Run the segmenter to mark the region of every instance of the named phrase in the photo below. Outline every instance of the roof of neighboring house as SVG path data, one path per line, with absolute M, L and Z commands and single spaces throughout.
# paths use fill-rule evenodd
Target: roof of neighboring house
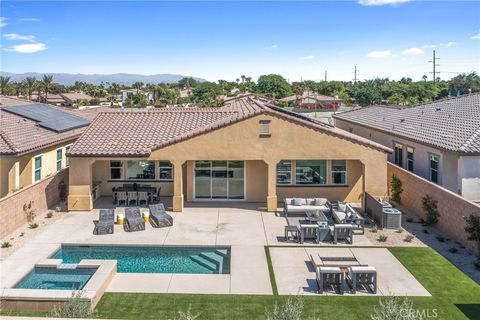
M 476 93 L 442 100 L 431 103 L 409 107 L 397 108 L 379 106 L 367 107 L 335 115 L 336 118 L 384 132 L 388 134 L 462 154 L 480 154 L 480 93 Z
M 389 148 L 335 127 L 318 122 L 311 119 L 247 97 L 242 99 L 235 99 L 220 108 L 169 108 L 100 113 L 88 128 L 70 149 L 69 156 L 86 157 L 147 157 L 153 151 L 229 125 L 260 114 L 268 114 L 280 117 L 326 133 L 331 134 L 387 152 L 392 152 Z
M 67 101 L 73 103 L 71 102 L 75 102 L 78 100 L 89 100 L 93 99 L 93 97 L 89 95 L 82 92 L 70 92 L 68 93 L 61 93 L 60 95 Z
M 59 94 L 51 94 L 51 93 L 47 95 L 47 103 L 64 103 L 65 101 L 65 99 Z
M 30 101 L 4 97 L 0 97 L 0 155 L 21 155 L 38 150 L 60 143 L 70 141 L 79 137 L 86 127 L 78 128 L 62 132 L 58 132 L 41 126 L 35 121 L 11 112 L 6 111 L 5 107 L 34 104 Z M 52 108 L 82 117 L 91 120 L 100 112 L 110 108 L 95 108 L 99 110 L 88 109 L 88 112 L 83 110 L 69 110 L 65 108 L 50 106 Z

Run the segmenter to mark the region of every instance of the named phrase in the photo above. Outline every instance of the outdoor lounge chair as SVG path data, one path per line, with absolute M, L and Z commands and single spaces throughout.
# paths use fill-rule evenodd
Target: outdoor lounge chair
M 163 203 L 158 203 L 160 204 L 151 205 L 149 206 L 150 214 L 150 222 L 152 226 L 157 228 L 164 227 L 168 227 L 173 225 L 173 218 L 166 212 Z
M 367 290 L 371 290 L 375 295 L 377 292 L 377 272 L 374 266 L 350 266 L 346 275 L 346 280 L 348 284 L 352 286 L 352 293 L 356 293 L 358 284 L 367 288 Z
M 321 295 L 324 291 L 324 287 L 331 285 L 338 288 L 339 293 L 342 295 L 343 291 L 342 287 L 344 282 L 344 275 L 339 267 L 316 267 L 316 277 L 317 283 L 319 287 L 319 292 Z
M 333 227 L 333 233 L 334 243 L 336 244 L 338 240 L 344 240 L 351 244 L 353 244 L 353 232 L 354 226 L 350 224 L 335 224 Z
M 99 220 L 94 222 L 95 225 L 93 233 L 97 235 L 104 234 L 113 234 L 114 232 L 114 224 L 115 214 L 114 209 L 101 209 L 99 213 Z
M 125 231 L 138 231 L 145 230 L 145 222 L 139 208 L 137 207 L 133 207 L 135 208 L 125 208 L 125 220 L 124 227 Z

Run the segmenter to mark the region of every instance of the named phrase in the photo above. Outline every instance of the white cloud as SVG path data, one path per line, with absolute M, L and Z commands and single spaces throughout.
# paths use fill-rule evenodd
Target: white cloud
M 314 56 L 313 55 L 309 55 L 307 56 L 303 56 L 298 58 L 298 60 L 309 60 L 314 59 Z
M 0 27 L 4 27 L 8 24 L 7 22 L 8 18 L 2 17 L 0 17 Z
M 444 44 L 443 45 L 448 48 L 449 47 L 455 46 L 458 44 L 455 42 L 451 41 L 449 42 L 448 42 Z
M 18 20 L 18 21 L 23 22 L 36 22 L 41 20 L 37 18 L 21 18 L 19 19 Z
M 402 51 L 402 54 L 405 55 L 410 55 L 412 56 L 421 55 L 425 53 L 422 49 L 416 48 L 413 47 Z
M 276 44 L 275 44 L 268 46 L 264 47 L 264 50 L 276 49 L 280 47 Z
M 449 48 L 457 45 L 457 42 L 451 41 L 445 43 L 431 44 L 427 44 L 423 46 L 421 47 L 425 49 L 440 48 Z
M 477 35 L 472 35 L 470 38 L 470 39 L 475 40 L 480 40 L 480 33 L 475 34 Z
M 23 35 L 12 33 L 2 35 L 8 40 L 22 40 L 32 42 L 36 41 L 35 40 L 35 36 L 31 35 Z
M 392 52 L 389 50 L 384 50 L 380 51 L 372 51 L 367 54 L 367 57 L 372 58 L 385 58 L 390 57 L 392 56 Z
M 9 51 L 21 53 L 33 53 L 43 51 L 47 49 L 47 48 L 46 44 L 42 43 L 30 43 L 26 44 L 23 44 L 12 46 L 4 49 L 7 51 Z
M 392 6 L 409 2 L 413 1 L 411 0 L 358 0 L 358 4 L 365 6 L 377 6 L 390 5 Z

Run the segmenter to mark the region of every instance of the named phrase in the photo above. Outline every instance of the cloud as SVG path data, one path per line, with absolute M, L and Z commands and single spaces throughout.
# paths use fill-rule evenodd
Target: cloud
M 365 6 L 380 6 L 389 5 L 393 6 L 409 2 L 413 1 L 411 0 L 358 0 L 358 4 Z
M 381 51 L 373 51 L 369 52 L 366 56 L 370 58 L 385 58 L 390 57 L 392 56 L 392 52 L 389 50 L 385 50 Z
M 452 41 L 451 41 L 449 42 L 448 42 L 444 44 L 443 45 L 443 46 L 449 48 L 447 47 L 452 47 L 457 45 L 457 43 Z
M 42 43 L 30 43 L 26 44 L 22 44 L 9 47 L 4 49 L 4 50 L 9 51 L 21 53 L 34 53 L 46 50 L 47 48 L 46 44 Z
M 423 46 L 421 47 L 425 49 L 440 48 L 449 48 L 457 45 L 457 42 L 451 41 L 450 42 L 434 44 L 427 44 Z
M 18 20 L 18 21 L 23 22 L 36 22 L 41 20 L 37 18 L 21 18 L 19 19 Z
M 476 34 L 471 36 L 470 39 L 473 40 L 480 40 L 480 32 Z
M 402 53 L 404 55 L 408 55 L 412 56 L 421 55 L 425 53 L 424 50 L 417 48 L 408 48 L 410 49 L 403 50 Z
M 8 18 L 2 17 L 0 17 L 0 27 L 4 27 L 8 24 L 7 22 Z
M 298 58 L 298 60 L 309 60 L 314 59 L 314 56 L 313 55 L 309 55 L 307 56 L 303 56 Z
M 12 33 L 8 33 L 10 34 L 4 34 L 3 36 L 8 40 L 22 40 L 32 42 L 36 41 L 35 40 L 35 36 L 31 35 L 23 35 Z
M 268 46 L 264 47 L 264 50 L 276 49 L 280 47 L 276 44 L 275 44 Z

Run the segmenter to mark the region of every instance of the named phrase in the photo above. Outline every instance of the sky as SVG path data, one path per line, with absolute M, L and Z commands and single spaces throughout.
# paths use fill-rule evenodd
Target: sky
M 424 74 L 431 78 L 432 64 L 432 51 L 436 49 L 439 77 L 448 79 L 462 72 L 480 71 L 480 2 L 393 0 L 323 1 L 304 2 L 246 1 L 189 2 L 67 1 L 2 1 L 0 3 L 0 70 L 17 73 L 30 72 L 103 74 L 118 73 L 153 74 L 170 73 L 200 77 L 212 81 L 222 79 L 233 81 L 243 75 L 256 79 L 259 75 L 273 73 L 282 75 L 290 81 L 324 79 L 326 70 L 328 80 L 352 81 L 356 65 L 358 80 L 386 77 L 397 80 L 405 76 L 419 81 Z

